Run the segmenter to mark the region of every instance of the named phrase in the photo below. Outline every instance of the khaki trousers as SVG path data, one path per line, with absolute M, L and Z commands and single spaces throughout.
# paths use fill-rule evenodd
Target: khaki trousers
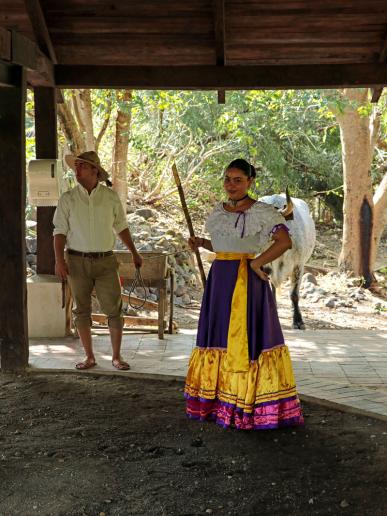
M 109 327 L 122 329 L 123 325 L 121 289 L 118 273 L 118 262 L 114 255 L 98 258 L 85 258 L 81 256 L 72 255 L 67 253 L 66 258 L 69 270 L 69 275 L 68 279 L 74 302 L 73 310 L 74 322 L 77 328 L 91 327 L 92 323 L 91 314 L 91 295 L 94 287 L 103 313 L 107 314 Z

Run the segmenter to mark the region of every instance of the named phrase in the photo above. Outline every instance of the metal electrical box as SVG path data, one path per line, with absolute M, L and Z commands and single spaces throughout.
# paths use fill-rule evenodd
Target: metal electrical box
M 38 159 L 29 161 L 28 170 L 28 195 L 29 203 L 34 206 L 56 206 L 59 198 L 62 193 L 67 190 L 67 183 L 64 178 L 63 169 L 60 161 L 53 159 Z

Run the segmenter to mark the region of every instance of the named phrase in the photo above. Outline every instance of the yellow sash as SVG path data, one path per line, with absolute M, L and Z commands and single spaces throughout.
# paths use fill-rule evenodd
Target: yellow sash
M 225 363 L 225 370 L 231 372 L 245 372 L 249 370 L 250 363 L 248 349 L 247 312 L 247 290 L 248 278 L 247 259 L 253 259 L 256 255 L 245 253 L 238 253 L 218 252 L 216 255 L 216 260 L 240 260 L 237 278 L 232 299 L 228 337 L 227 351 Z

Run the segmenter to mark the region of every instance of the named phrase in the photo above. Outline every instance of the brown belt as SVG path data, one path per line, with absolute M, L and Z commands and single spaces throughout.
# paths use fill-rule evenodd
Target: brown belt
M 101 258 L 113 255 L 113 251 L 99 252 L 82 252 L 71 249 L 68 249 L 67 252 L 72 255 L 84 257 L 82 258 Z

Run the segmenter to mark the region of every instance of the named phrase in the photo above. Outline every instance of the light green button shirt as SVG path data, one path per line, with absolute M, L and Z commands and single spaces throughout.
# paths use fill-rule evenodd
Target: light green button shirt
M 89 195 L 86 189 L 79 184 L 71 190 L 64 193 L 60 198 L 54 216 L 54 235 L 62 234 L 66 236 L 67 248 L 84 252 L 105 252 L 114 249 L 116 235 L 128 227 L 123 208 L 117 193 L 99 182 Z

